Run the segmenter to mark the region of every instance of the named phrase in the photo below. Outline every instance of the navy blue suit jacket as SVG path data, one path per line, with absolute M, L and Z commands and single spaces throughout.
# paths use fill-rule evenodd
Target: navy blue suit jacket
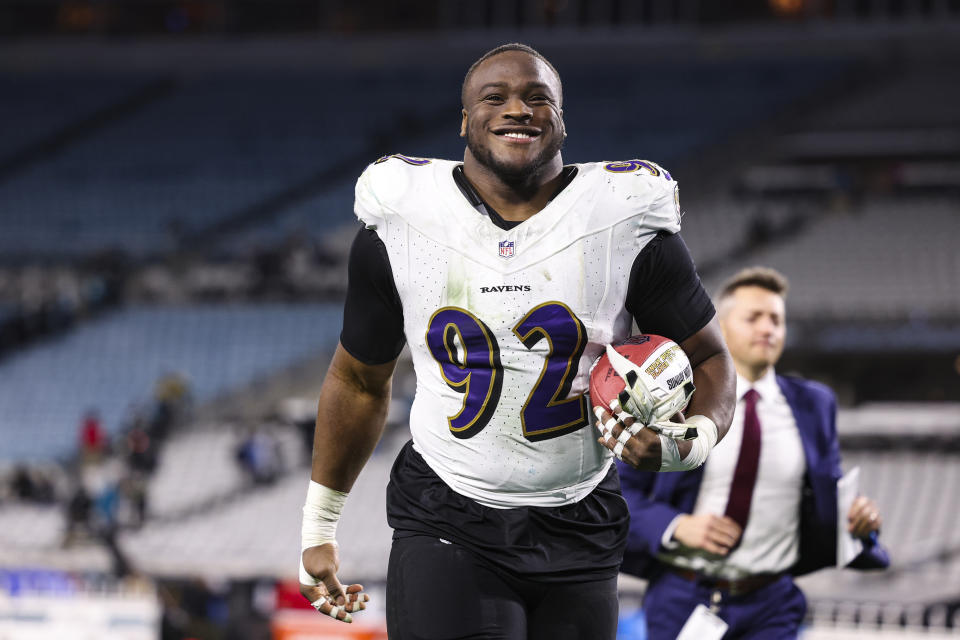
M 837 498 L 836 482 L 842 475 L 836 425 L 836 400 L 831 390 L 820 384 L 800 378 L 777 376 L 777 382 L 792 410 L 802 442 L 806 461 L 806 469 L 801 505 L 799 559 L 791 569 L 792 575 L 801 575 L 836 564 Z M 631 517 L 628 540 L 622 571 L 649 579 L 657 575 L 663 566 L 656 558 L 664 532 L 678 514 L 693 512 L 703 475 L 703 467 L 692 471 L 660 473 L 638 471 L 618 461 L 623 494 L 629 506 Z M 873 538 L 865 542 L 865 549 L 847 566 L 858 569 L 884 568 L 889 565 L 888 552 Z

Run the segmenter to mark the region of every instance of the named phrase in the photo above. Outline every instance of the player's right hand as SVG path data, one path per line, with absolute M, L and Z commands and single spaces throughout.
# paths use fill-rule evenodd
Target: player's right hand
M 613 452 L 618 459 L 641 471 L 660 471 L 663 459 L 659 430 L 643 426 L 636 417 L 625 411 L 620 410 L 619 404 L 615 401 L 609 412 L 601 407 L 594 407 L 594 413 L 597 419 L 596 426 L 600 434 L 599 443 Z M 689 454 L 691 446 L 690 441 L 681 439 L 676 442 L 681 459 Z M 684 419 L 682 414 L 678 413 L 673 418 L 681 428 Z
M 353 618 L 350 614 L 365 609 L 369 598 L 360 584 L 352 584 L 344 588 L 336 576 L 339 565 L 339 561 L 336 542 L 307 548 L 302 553 L 303 568 L 319 582 L 315 585 L 300 584 L 300 592 L 318 612 L 350 624 Z
M 595 407 L 594 412 L 597 419 L 596 426 L 600 435 L 597 442 L 613 452 L 617 458 L 641 471 L 659 471 L 662 462 L 661 443 L 658 435 L 636 423 L 636 418 L 624 412 L 615 417 L 601 407 Z
M 685 514 L 680 516 L 673 534 L 673 539 L 688 548 L 699 549 L 718 556 L 726 556 L 738 542 L 742 534 L 742 530 L 739 524 L 729 517 L 712 514 Z

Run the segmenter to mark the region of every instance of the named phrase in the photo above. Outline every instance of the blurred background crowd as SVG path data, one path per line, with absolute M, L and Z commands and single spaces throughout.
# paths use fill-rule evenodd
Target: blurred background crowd
M 402 356 L 386 435 L 355 489 L 340 527 L 342 576 L 372 589 L 375 605 L 351 628 L 330 630 L 296 593 L 296 555 L 317 391 L 340 330 L 346 255 L 357 224 L 352 214 L 353 182 L 367 164 L 390 152 L 425 157 L 461 158 L 459 90 L 464 71 L 479 54 L 503 42 L 522 41 L 540 49 L 562 73 L 567 127 L 566 162 L 646 158 L 667 166 L 680 185 L 684 235 L 709 291 L 743 265 L 768 264 L 790 277 L 788 345 L 779 369 L 827 382 L 841 398 L 840 437 L 846 468 L 861 466 L 863 488 L 880 504 L 895 565 L 881 576 L 823 572 L 801 582 L 811 602 L 805 635 L 810 638 L 939 637 L 960 628 L 960 455 L 960 1 L 947 0 L 435 0 L 416 2 L 311 0 L 0 0 L 0 638 L 291 638 L 304 632 L 382 639 L 382 590 L 390 538 L 382 496 L 393 455 L 408 436 L 405 420 L 414 388 L 410 364 Z M 621 591 L 621 636 L 640 639 L 642 582 L 624 579 Z

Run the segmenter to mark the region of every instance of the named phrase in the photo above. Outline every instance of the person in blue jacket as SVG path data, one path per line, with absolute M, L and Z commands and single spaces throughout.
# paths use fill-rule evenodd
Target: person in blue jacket
M 842 527 L 863 541 L 863 550 L 848 566 L 859 570 L 888 567 L 888 554 L 878 541 L 882 518 L 874 502 L 863 496 L 856 498 L 844 522 L 838 522 L 837 482 L 842 474 L 836 426 L 836 398 L 830 389 L 817 382 L 775 374 L 774 366 L 782 353 L 785 335 L 785 301 L 788 285 L 783 275 L 769 268 L 755 267 L 738 272 L 721 289 L 717 302 L 720 323 L 737 371 L 737 403 L 732 425 L 725 439 L 716 446 L 703 467 L 683 474 L 642 472 L 618 462 L 623 492 L 631 512 L 627 551 L 621 570 L 649 580 L 644 602 L 650 640 L 674 640 L 700 603 L 729 625 L 724 638 L 760 638 L 767 640 L 796 637 L 806 611 L 806 601 L 792 578 L 836 564 L 837 528 Z

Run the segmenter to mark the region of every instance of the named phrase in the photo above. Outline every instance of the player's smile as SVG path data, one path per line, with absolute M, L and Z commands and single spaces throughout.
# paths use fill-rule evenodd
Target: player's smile
M 493 134 L 508 143 L 519 144 L 531 144 L 542 133 L 539 129 L 528 127 L 501 127 L 493 130 Z

